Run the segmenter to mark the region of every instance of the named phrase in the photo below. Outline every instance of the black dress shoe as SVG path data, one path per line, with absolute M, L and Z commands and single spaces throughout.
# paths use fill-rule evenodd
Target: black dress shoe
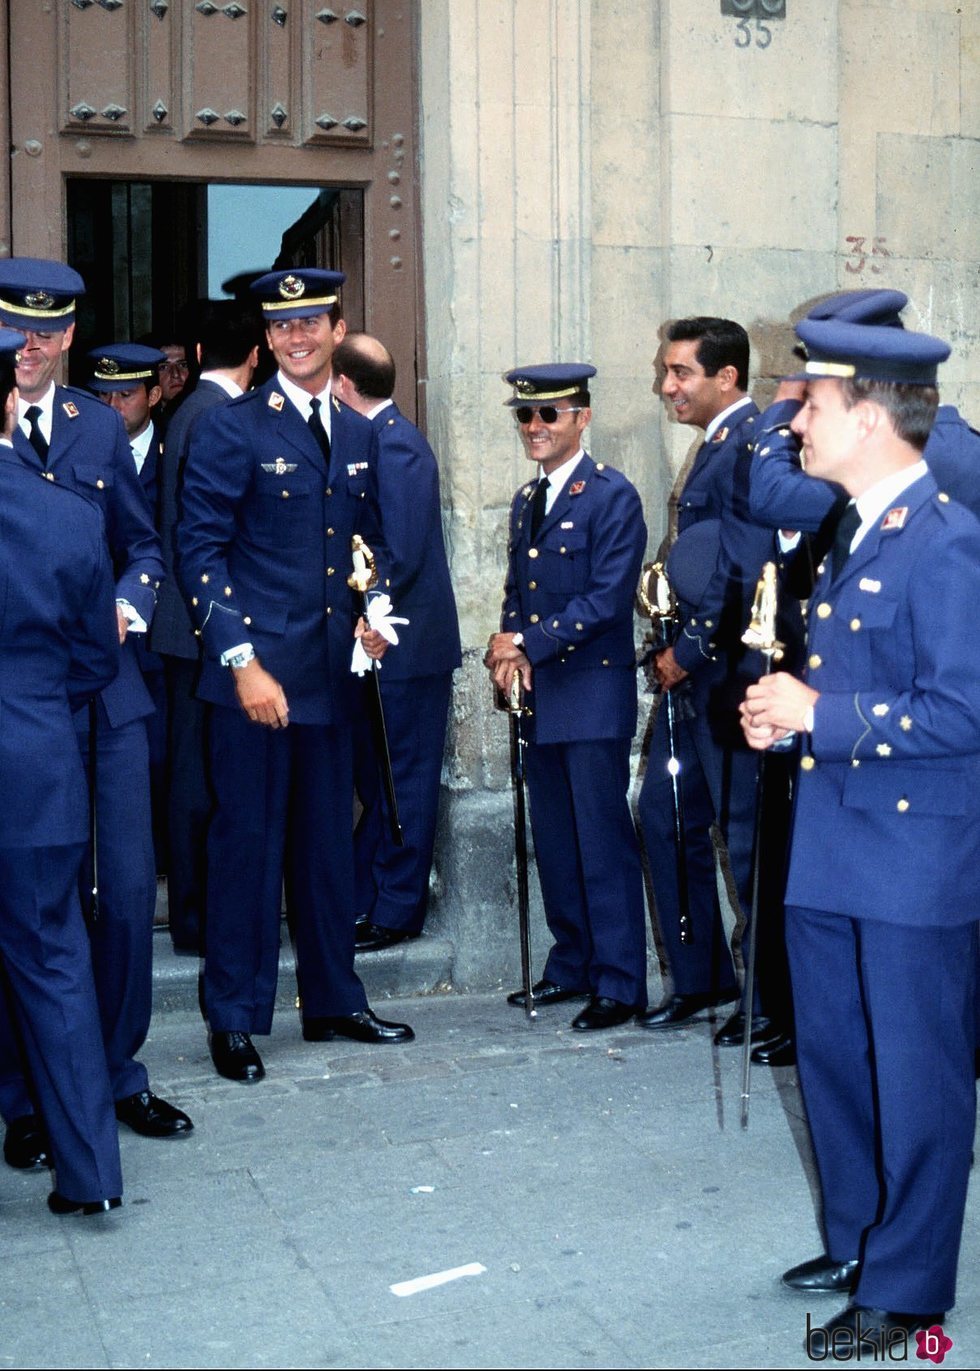
M 157 1138 L 171 1137 L 189 1133 L 194 1127 L 187 1115 L 168 1102 L 156 1096 L 147 1089 L 115 1102 L 116 1118 L 142 1136 Z
M 857 1282 L 859 1263 L 857 1259 L 837 1263 L 828 1256 L 824 1255 L 799 1264 L 786 1271 L 781 1278 L 782 1284 L 788 1288 L 806 1293 L 851 1293 Z
M 377 1044 L 412 1041 L 416 1035 L 408 1025 L 381 1020 L 368 1008 L 352 1015 L 309 1018 L 303 1020 L 303 1036 L 306 1041 L 315 1042 L 329 1041 L 335 1037 L 344 1037 L 368 1044 Z
M 808 1327 L 804 1347 L 809 1357 L 823 1361 L 829 1354 L 837 1361 L 870 1357 L 873 1362 L 884 1361 L 894 1356 L 907 1355 L 909 1334 L 944 1322 L 945 1312 L 914 1314 L 850 1304 L 824 1326 Z
M 745 1033 L 745 1015 L 741 1009 L 733 1013 L 714 1037 L 714 1043 L 719 1046 L 742 1046 Z M 751 1034 L 753 1046 L 770 1041 L 782 1035 L 782 1031 L 768 1016 L 756 1015 L 752 1017 L 752 1030 Z
M 263 1063 L 248 1034 L 237 1031 L 212 1031 L 209 1038 L 210 1053 L 215 1067 L 219 1074 L 230 1080 L 247 1083 L 257 1082 L 265 1076 Z
M 568 989 L 546 979 L 542 979 L 532 986 L 533 1003 L 535 1007 L 550 1005 L 569 1000 L 584 997 L 588 991 Z M 521 1008 L 525 1008 L 525 995 L 523 989 L 508 994 L 507 1003 Z
M 635 1016 L 637 1012 L 636 1005 L 627 1005 L 614 999 L 603 996 L 592 996 L 588 1004 L 571 1023 L 574 1031 L 592 1031 L 605 1029 L 622 1025 Z
M 355 952 L 358 953 L 381 950 L 417 936 L 418 935 L 404 930 L 393 929 L 374 924 L 366 920 L 355 924 Z
M 788 1033 L 784 1033 L 776 1038 L 753 1047 L 750 1056 L 753 1063 L 760 1065 L 774 1067 L 783 1067 L 795 1065 L 797 1060 L 794 1035 Z
M 12 1167 L 19 1169 L 37 1169 L 50 1165 L 50 1147 L 44 1125 L 36 1115 L 25 1115 L 11 1121 L 7 1126 L 3 1147 L 4 1160 Z
M 730 1003 L 737 998 L 737 992 L 733 990 L 720 995 L 714 992 L 690 994 L 674 994 L 669 997 L 659 1006 L 637 1015 L 637 1023 L 642 1027 L 648 1029 L 670 1028 L 685 1023 L 703 1010 Z
M 120 1197 L 115 1197 L 91 1202 L 73 1201 L 63 1196 L 57 1191 L 52 1191 L 47 1198 L 48 1207 L 52 1214 L 62 1216 L 79 1213 L 85 1216 L 107 1213 L 122 1206 L 122 1201 Z
M 181 941 L 173 940 L 173 951 L 176 956 L 183 957 L 199 957 L 202 955 L 201 948 L 198 942 L 192 941 Z

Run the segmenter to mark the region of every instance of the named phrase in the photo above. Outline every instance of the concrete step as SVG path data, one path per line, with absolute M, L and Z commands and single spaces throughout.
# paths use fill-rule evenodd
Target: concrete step
M 356 969 L 365 986 L 369 1003 L 375 1007 L 379 1001 L 396 997 L 443 994 L 453 991 L 452 976 L 453 946 L 449 940 L 433 936 L 422 936 L 381 951 L 362 954 L 356 958 Z M 175 953 L 166 927 L 155 928 L 153 944 L 153 1013 L 193 1010 L 198 1004 L 200 971 L 202 964 L 197 957 Z M 296 1007 L 297 989 L 294 952 L 284 923 L 281 940 L 277 1002 L 279 1011 Z

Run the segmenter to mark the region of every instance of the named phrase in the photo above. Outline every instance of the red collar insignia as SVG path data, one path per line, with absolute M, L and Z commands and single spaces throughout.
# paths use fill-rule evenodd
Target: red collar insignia
M 569 488 L 569 496 L 575 496 L 581 494 L 584 489 L 586 484 L 584 480 L 578 480 L 571 484 Z
M 76 406 L 73 402 L 69 401 L 63 403 L 62 407 L 64 412 L 69 419 L 74 419 L 78 417 L 79 412 Z
M 902 529 L 906 520 L 908 513 L 908 507 L 895 507 L 891 509 L 885 514 L 881 524 L 881 530 L 886 531 Z

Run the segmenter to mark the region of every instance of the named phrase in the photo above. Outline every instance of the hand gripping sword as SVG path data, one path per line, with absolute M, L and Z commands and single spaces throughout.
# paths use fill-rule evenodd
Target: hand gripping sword
M 678 907 L 679 937 L 682 944 L 693 943 L 690 915 L 686 842 L 682 795 L 679 779 L 681 765 L 677 756 L 675 702 L 671 690 L 664 690 L 662 704 L 666 711 L 669 753 L 667 769 L 671 778 L 674 824 L 676 873 L 678 893 Z M 649 617 L 662 646 L 668 645 L 679 620 L 676 602 L 662 562 L 655 562 L 644 565 L 637 591 L 637 603 L 642 613 Z
M 759 755 L 753 848 L 751 907 L 748 935 L 749 942 L 743 1001 L 745 1007 L 744 1022 L 741 1105 L 741 1128 L 748 1128 L 750 1093 L 752 1009 L 755 983 L 760 875 L 760 844 L 763 813 L 766 752 Z M 756 589 L 749 624 L 742 636 L 743 644 L 760 652 L 764 658 L 764 675 L 770 675 L 773 660 L 781 660 L 785 646 L 776 639 L 777 586 L 775 563 L 767 562 L 763 567 Z
M 371 716 L 372 728 L 387 807 L 391 837 L 396 846 L 404 847 L 404 835 L 400 824 L 381 694 L 377 660 L 372 659 L 370 674 L 372 703 Z M 348 585 L 360 595 L 362 612 L 366 623 L 368 614 L 368 592 L 378 584 L 378 575 L 373 552 L 358 534 L 352 536 L 352 572 L 347 578 Z
M 522 983 L 526 1018 L 529 1022 L 537 1018 L 532 989 L 527 840 L 525 790 L 524 742 L 522 721 L 528 710 L 523 699 L 523 689 L 520 671 L 514 671 L 509 695 L 505 695 L 499 688 L 495 688 L 494 698 L 495 706 L 508 714 L 510 731 L 510 755 L 514 818 L 514 825 Z

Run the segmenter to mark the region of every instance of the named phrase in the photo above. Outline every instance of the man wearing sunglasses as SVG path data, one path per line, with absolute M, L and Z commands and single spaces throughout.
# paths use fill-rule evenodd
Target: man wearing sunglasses
M 639 496 L 627 478 L 584 453 L 581 437 L 591 418 L 589 382 L 596 368 L 583 364 L 522 367 L 505 375 L 515 391 L 509 400 L 526 454 L 537 467 L 536 476 L 517 491 L 510 513 L 510 555 L 500 631 L 492 636 L 486 660 L 497 687 L 509 694 L 514 673 L 520 672 L 531 713 L 525 718 L 526 766 L 534 844 L 547 921 L 554 940 L 541 980 L 533 987 L 534 1003 L 541 1006 L 587 996 L 590 1000 L 571 1025 L 578 1031 L 600 1030 L 624 1023 L 646 1006 L 646 940 L 641 865 L 628 800 L 630 745 L 637 719 L 632 603 L 647 538 Z M 523 992 L 514 992 L 508 1002 L 523 1007 Z

